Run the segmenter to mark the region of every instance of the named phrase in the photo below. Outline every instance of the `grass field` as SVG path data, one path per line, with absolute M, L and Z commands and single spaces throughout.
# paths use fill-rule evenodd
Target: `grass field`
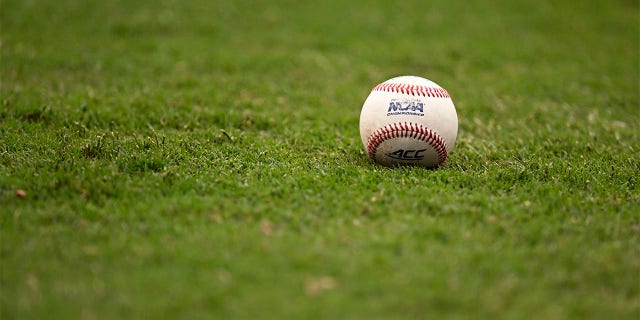
M 640 313 L 640 7 L 639 1 L 443 1 L 160 1 L 0 0 L 0 319 L 639 319 Z M 459 117 L 458 141 L 445 165 L 435 171 L 411 167 L 388 169 L 369 162 L 357 131 L 360 109 L 372 86 L 389 78 L 409 73 L 439 82 L 452 95 Z

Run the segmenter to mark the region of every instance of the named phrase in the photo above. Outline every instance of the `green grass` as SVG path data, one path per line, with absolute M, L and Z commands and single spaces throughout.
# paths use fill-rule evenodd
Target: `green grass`
M 638 1 L 336 1 L 26 1 L 0 0 L 0 319 L 261 319 L 637 319 L 640 315 L 640 65 L 640 7 Z M 395 75 L 420 75 L 439 83 L 452 94 L 460 121 L 458 141 L 446 165 L 434 171 L 411 167 L 388 169 L 369 162 L 360 141 L 357 117 L 371 87 Z

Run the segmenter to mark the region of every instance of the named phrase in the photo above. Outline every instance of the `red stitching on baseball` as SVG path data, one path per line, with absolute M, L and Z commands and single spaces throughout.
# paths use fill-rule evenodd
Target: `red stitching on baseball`
M 429 97 L 450 98 L 449 94 L 446 90 L 442 88 L 438 88 L 430 87 L 419 85 L 411 85 L 400 83 L 381 83 L 373 88 L 372 91 L 381 91 L 399 93 L 405 94 L 416 95 L 425 97 Z
M 377 150 L 381 143 L 387 140 L 400 137 L 409 137 L 424 141 L 434 148 L 438 155 L 439 160 L 438 164 L 444 163 L 448 155 L 448 148 L 444 140 L 435 132 L 418 124 L 405 122 L 403 123 L 395 123 L 387 125 L 375 131 L 369 139 L 367 146 L 367 151 L 370 158 L 374 160 Z

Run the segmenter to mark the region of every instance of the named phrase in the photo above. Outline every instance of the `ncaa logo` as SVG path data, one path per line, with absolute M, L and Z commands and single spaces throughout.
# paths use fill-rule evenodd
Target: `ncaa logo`
M 418 116 L 424 116 L 424 112 L 425 104 L 419 99 L 406 99 L 402 100 L 396 99 L 391 99 L 388 106 L 387 112 L 387 116 L 409 115 Z

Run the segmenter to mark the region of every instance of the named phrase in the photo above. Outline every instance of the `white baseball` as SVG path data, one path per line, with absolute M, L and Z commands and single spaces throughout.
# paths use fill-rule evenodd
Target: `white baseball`
M 360 134 L 366 151 L 371 159 L 385 166 L 416 165 L 431 168 L 441 165 L 447 158 L 456 141 L 458 122 L 455 107 L 447 91 L 435 83 L 427 79 L 415 76 L 400 76 L 388 80 L 374 87 L 364 103 L 360 116 Z

